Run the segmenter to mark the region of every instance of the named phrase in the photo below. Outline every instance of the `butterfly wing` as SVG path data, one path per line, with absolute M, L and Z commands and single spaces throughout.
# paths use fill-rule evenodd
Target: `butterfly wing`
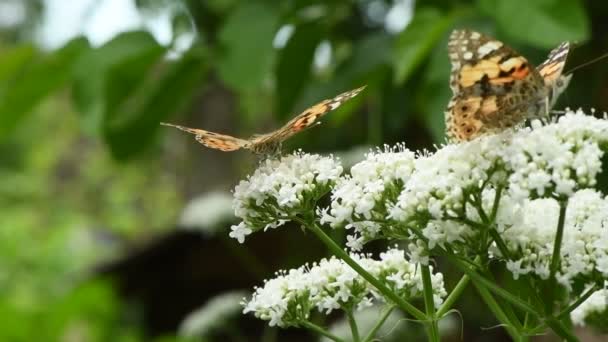
M 309 127 L 316 123 L 319 118 L 336 109 L 344 103 L 358 95 L 365 87 L 365 86 L 342 93 L 330 99 L 324 100 L 307 109 L 289 121 L 282 127 L 276 131 L 260 137 L 262 141 L 270 139 L 280 142 Z
M 563 42 L 549 53 L 547 60 L 540 64 L 536 69 L 544 80 L 546 85 L 550 86 L 557 80 L 561 77 L 566 63 L 570 48 L 570 42 Z
M 237 138 L 227 135 L 220 134 L 200 129 L 196 129 L 183 126 L 166 123 L 161 123 L 161 125 L 170 126 L 195 135 L 195 138 L 198 142 L 207 147 L 223 151 L 234 151 L 243 148 L 249 148 L 250 143 L 249 141 Z
M 467 30 L 454 30 L 451 35 L 448 44 L 449 55 L 452 66 L 450 86 L 454 94 L 445 113 L 448 139 L 454 141 L 467 141 L 486 133 L 496 132 L 520 123 L 528 116 L 529 111 L 535 112 L 536 108 L 530 109 L 532 100 L 544 91 L 544 80 L 525 58 L 501 42 L 478 32 Z
M 548 109 L 550 109 L 555 103 L 560 94 L 566 89 L 573 74 L 564 75 L 563 70 L 566 63 L 570 48 L 570 42 L 563 42 L 549 53 L 547 60 L 537 67 L 537 70 L 543 79 L 546 87 L 551 90 L 547 93 L 548 99 Z

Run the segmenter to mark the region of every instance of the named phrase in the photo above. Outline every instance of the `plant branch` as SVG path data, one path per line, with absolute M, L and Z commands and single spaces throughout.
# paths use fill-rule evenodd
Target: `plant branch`
M 337 336 L 330 333 L 330 332 L 323 328 L 313 323 L 308 321 L 305 321 L 301 323 L 302 326 L 316 333 L 324 336 L 336 342 L 345 342 L 345 341 Z
M 395 306 L 390 304 L 386 306 L 386 307 L 383 311 L 380 318 L 376 324 L 369 332 L 365 338 L 364 337 L 363 342 L 370 342 L 375 336 L 378 331 L 382 326 L 390 315 L 394 309 Z
M 314 222 L 309 224 L 297 217 L 293 217 L 293 219 L 309 229 L 329 248 L 332 253 L 337 256 L 345 262 L 366 280 L 385 296 L 391 300 L 403 310 L 411 315 L 418 320 L 423 321 L 427 320 L 425 314 L 399 296 L 382 282 L 364 269 L 355 261 L 339 246 Z
M 433 289 L 431 276 L 430 269 L 429 265 L 420 264 L 421 269 L 421 273 L 423 284 L 424 301 L 427 319 L 429 320 L 426 325 L 427 326 L 429 341 L 434 341 L 439 342 L 440 340 L 437 317 L 435 313 L 435 308 L 433 294 Z

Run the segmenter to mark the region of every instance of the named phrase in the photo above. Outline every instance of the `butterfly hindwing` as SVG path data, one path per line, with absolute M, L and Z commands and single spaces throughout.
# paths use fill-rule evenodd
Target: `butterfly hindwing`
M 174 127 L 184 131 L 195 135 L 195 139 L 204 146 L 222 151 L 234 151 L 243 148 L 249 148 L 250 143 L 249 141 L 230 136 L 212 132 L 200 129 L 196 129 L 167 123 L 161 123 L 162 125 Z

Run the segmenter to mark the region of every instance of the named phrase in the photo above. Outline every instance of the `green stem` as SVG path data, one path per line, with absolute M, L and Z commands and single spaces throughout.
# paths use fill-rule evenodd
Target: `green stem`
M 360 338 L 359 331 L 357 324 L 352 311 L 348 310 L 346 313 L 351 331 L 352 337 L 353 342 L 361 342 Z
M 467 275 L 463 275 L 455 287 L 448 296 L 445 301 L 439 309 L 436 314 L 437 317 L 440 318 L 442 317 L 451 309 L 455 302 L 460 296 L 469 283 L 470 279 Z
M 549 314 L 553 313 L 555 291 L 556 283 L 555 276 L 560 263 L 560 254 L 563 237 L 567 204 L 568 204 L 567 200 L 559 201 L 560 206 L 560 210 L 557 229 L 554 243 L 554 247 L 550 267 L 549 286 L 547 292 L 546 313 Z
M 299 324 L 303 325 L 302 326 L 316 333 L 324 336 L 336 342 L 345 342 L 344 340 L 330 333 L 330 332 L 323 328 L 313 323 L 308 321 L 305 321 Z
M 482 276 L 463 263 L 459 260 L 454 258 L 450 258 L 450 261 L 454 263 L 454 264 L 471 278 L 477 286 L 482 285 L 499 296 L 506 300 L 512 304 L 529 313 L 535 316 L 540 316 L 533 307 L 532 307 L 527 303 L 523 301 L 516 296 L 494 284 L 494 283 L 486 279 Z
M 560 312 L 556 317 L 559 319 L 565 318 L 566 314 L 567 315 L 575 309 L 590 297 L 594 292 L 598 290 L 597 284 L 588 290 L 580 297 L 574 302 L 571 304 L 565 309 Z
M 395 306 L 390 304 L 386 306 L 386 307 L 383 311 L 380 318 L 376 324 L 369 332 L 363 340 L 363 342 L 370 342 L 375 336 L 378 331 L 382 326 L 386 320 L 390 315 L 394 309 Z
M 297 218 L 292 218 L 305 226 L 315 234 L 330 250 L 333 253 L 345 262 L 367 281 L 385 296 L 391 300 L 403 310 L 411 315 L 418 320 L 423 321 L 427 320 L 425 314 L 399 296 L 389 288 L 382 282 L 376 278 L 364 269 L 355 261 L 340 247 L 314 222 L 310 224 L 296 217 Z
M 438 327 L 438 323 L 437 318 L 435 312 L 435 308 L 433 296 L 433 291 L 431 274 L 429 265 L 420 264 L 421 269 L 421 273 L 423 284 L 423 291 L 426 314 L 428 320 L 426 324 L 428 333 L 429 341 L 433 341 L 440 342 L 440 337 Z
M 508 334 L 512 337 L 514 341 L 522 341 L 524 337 L 518 331 L 511 322 L 508 317 L 504 312 L 501 307 L 492 296 L 486 288 L 479 283 L 474 280 L 473 283 L 477 290 L 480 295 L 488 307 L 492 312 L 499 322 L 501 322 Z

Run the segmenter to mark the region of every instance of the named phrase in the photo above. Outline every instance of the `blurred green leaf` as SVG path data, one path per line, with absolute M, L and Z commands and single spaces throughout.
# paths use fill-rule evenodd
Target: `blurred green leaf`
M 551 48 L 563 41 L 584 41 L 589 39 L 590 31 L 590 23 L 581 1 L 577 0 L 542 0 L 538 1 L 516 0 L 505 1 L 493 0 L 478 0 L 479 7 L 489 15 L 493 16 L 500 30 L 504 32 L 515 40 L 531 44 L 538 47 Z
M 43 57 L 39 60 L 25 65 L 17 76 L 6 83 L 0 97 L 0 140 L 4 137 L 38 104 L 47 96 L 62 86 L 70 79 L 73 63 L 88 47 L 88 41 L 82 37 L 71 41 L 63 47 L 49 55 Z M 22 65 L 30 52 L 26 50 L 18 52 L 6 61 L 14 67 Z M 5 76 L 8 72 L 8 66 L 5 69 Z
M 445 129 L 444 112 L 448 102 L 452 94 L 449 84 L 450 67 L 446 51 L 445 44 L 439 44 L 431 55 L 427 72 L 423 81 L 418 88 L 416 95 L 416 105 L 422 114 L 422 120 L 430 131 L 434 142 L 438 144 L 445 141 Z
M 75 80 L 72 92 L 76 106 L 83 115 L 85 129 L 92 132 L 99 131 L 107 100 L 104 90 L 107 81 L 106 76 L 110 69 L 115 68 L 119 65 L 131 63 L 134 69 L 129 74 L 124 76 L 122 80 L 117 79 L 113 81 L 120 82 L 125 81 L 129 84 L 114 83 L 115 90 L 129 88 L 143 77 L 152 64 L 156 62 L 165 51 L 154 39 L 149 33 L 140 31 L 122 33 L 99 48 L 91 50 L 81 58 L 75 68 Z M 110 96 L 112 101 L 119 101 L 118 97 L 115 99 Z
M 0 82 L 4 83 L 8 81 L 18 73 L 30 62 L 37 52 L 35 48 L 30 43 L 13 47 L 9 49 L 2 49 L 0 55 Z M 7 84 L 2 84 L 1 90 L 4 91 L 4 86 Z
M 288 116 L 302 91 L 304 87 L 309 81 L 311 74 L 311 68 L 316 47 L 325 36 L 322 29 L 318 23 L 308 23 L 297 27 L 294 33 L 280 53 L 276 73 L 276 91 L 278 95 L 276 110 L 275 112 L 281 117 Z
M 275 50 L 272 44 L 278 24 L 278 14 L 275 8 L 259 2 L 243 2 L 227 19 L 219 35 L 219 39 L 224 50 L 217 66 L 219 74 L 223 81 L 232 88 L 239 90 L 245 90 L 260 87 L 261 83 L 270 73 Z
M 127 99 L 117 104 L 110 115 L 106 115 L 104 123 L 104 137 L 110 148 L 112 155 L 119 160 L 124 160 L 134 157 L 148 146 L 160 126 L 159 123 L 182 109 L 189 104 L 199 87 L 207 66 L 196 53 L 191 53 L 184 56 L 178 61 L 172 62 L 165 66 L 164 70 L 158 70 L 159 75 L 144 82 L 137 87 L 123 90 L 131 95 Z M 112 81 L 123 78 L 122 68 L 112 70 L 118 73 L 109 73 L 107 86 L 111 87 L 116 83 Z M 110 95 L 110 89 L 106 89 L 108 94 L 108 102 L 116 95 Z
M 395 43 L 393 58 L 393 63 L 395 70 L 395 83 L 400 84 L 408 80 L 412 74 L 423 62 L 437 42 L 448 28 L 451 21 L 451 17 L 443 16 L 438 10 L 431 8 L 423 8 L 417 11 L 412 21 L 405 30 L 400 33 Z

